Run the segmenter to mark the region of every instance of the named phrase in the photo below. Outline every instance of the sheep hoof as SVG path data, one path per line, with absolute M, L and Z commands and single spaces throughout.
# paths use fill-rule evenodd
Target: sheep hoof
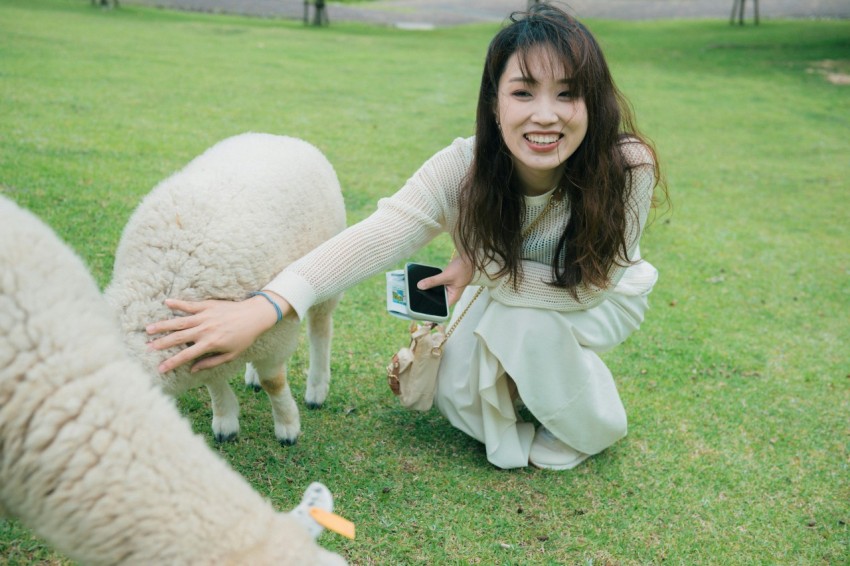
M 238 436 L 238 433 L 223 434 L 219 433 L 215 434 L 215 438 L 216 442 L 220 443 L 231 442 L 236 440 Z
M 290 439 L 286 438 L 282 438 L 284 439 L 278 439 L 280 445 L 285 447 L 294 446 L 297 442 L 297 438 Z
M 328 385 L 329 381 L 328 379 L 320 380 L 308 376 L 308 381 L 306 390 L 304 396 L 304 400 L 309 408 L 318 408 L 322 406 L 328 395 L 329 388 Z M 325 385 L 321 385 L 322 381 Z M 320 384 L 316 385 L 317 381 Z
M 258 394 L 261 390 L 262 392 L 262 387 L 258 384 L 246 384 L 246 389 L 254 390 L 252 391 Z

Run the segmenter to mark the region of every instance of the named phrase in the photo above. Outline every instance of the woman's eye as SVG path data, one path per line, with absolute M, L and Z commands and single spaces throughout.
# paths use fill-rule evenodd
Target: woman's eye
M 529 97 L 531 96 L 530 92 L 523 90 L 513 91 L 513 96 L 521 98 Z
M 559 93 L 559 97 L 571 100 L 572 98 L 573 100 L 574 96 L 570 91 L 561 91 L 563 92 Z

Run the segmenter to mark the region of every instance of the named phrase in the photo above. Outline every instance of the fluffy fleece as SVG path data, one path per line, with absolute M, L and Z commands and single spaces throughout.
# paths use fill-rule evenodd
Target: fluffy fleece
M 173 315 L 164 305 L 165 298 L 241 300 L 273 279 L 284 267 L 345 228 L 345 209 L 337 177 L 330 163 L 314 146 L 295 138 L 265 134 L 249 133 L 226 139 L 211 148 L 153 189 L 136 209 L 125 228 L 116 255 L 113 279 L 104 294 L 119 314 L 128 347 L 154 376 L 159 363 L 177 351 L 148 352 L 145 325 Z M 247 364 L 246 379 L 264 388 L 271 402 L 277 440 L 286 445 L 295 442 L 300 432 L 299 414 L 286 379 L 286 362 L 298 345 L 298 321 L 287 318 L 262 336 L 239 358 L 210 370 L 190 374 L 188 364 L 159 377 L 166 392 L 175 395 L 203 384 L 208 388 L 213 404 L 213 431 L 218 441 L 230 440 L 239 433 L 238 402 L 227 381 Z M 329 388 L 332 312 L 338 302 L 338 297 L 311 308 L 307 317 L 310 359 L 305 398 L 310 407 L 322 406 Z
M 290 515 L 279 513 L 191 432 L 190 427 L 141 366 L 126 353 L 114 316 L 82 262 L 41 221 L 0 196 L 0 513 L 18 518 L 57 549 L 83 564 L 344 564 L 341 558 L 318 547 L 303 526 Z

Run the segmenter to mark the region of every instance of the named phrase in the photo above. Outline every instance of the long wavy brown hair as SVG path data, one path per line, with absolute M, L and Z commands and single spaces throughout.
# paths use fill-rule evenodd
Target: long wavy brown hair
M 604 288 L 610 284 L 609 272 L 614 263 L 627 266 L 631 261 L 627 253 L 626 230 L 627 215 L 636 213 L 629 206 L 629 170 L 639 164 L 628 164 L 620 146 L 629 141 L 642 143 L 648 148 L 657 181 L 660 175 L 652 144 L 637 131 L 630 105 L 615 85 L 600 46 L 586 27 L 562 10 L 547 4 L 537 4 L 525 13 L 517 12 L 489 44 L 478 99 L 473 160 L 461 191 L 460 214 L 455 236 L 460 249 L 482 271 L 485 264 L 495 261 L 502 266 L 496 277 L 508 276 L 515 285 L 521 277 L 522 224 L 525 211 L 523 192 L 513 171 L 513 161 L 503 141 L 496 119 L 499 81 L 512 55 L 517 54 L 522 68 L 528 68 L 527 60 L 543 48 L 547 50 L 553 65 L 563 62 L 565 75 L 571 78 L 571 90 L 585 100 L 588 116 L 588 132 L 575 152 L 567 159 L 565 173 L 558 189 L 570 202 L 570 218 L 558 242 L 552 266 L 553 285 L 569 289 L 577 299 L 576 287 L 581 284 Z

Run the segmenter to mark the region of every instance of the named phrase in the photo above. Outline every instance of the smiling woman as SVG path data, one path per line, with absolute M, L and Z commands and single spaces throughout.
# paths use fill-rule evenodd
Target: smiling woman
M 569 469 L 626 435 L 626 416 L 610 371 L 597 355 L 623 342 L 642 322 L 657 271 L 641 258 L 638 244 L 652 201 L 659 174 L 653 151 L 634 128 L 626 105 L 615 87 L 597 42 L 583 25 L 556 7 L 540 4 L 514 16 L 490 43 L 480 89 L 475 137 L 457 140 L 428 160 L 395 195 L 380 202 L 377 211 L 289 266 L 263 289 L 285 316 L 304 316 L 310 306 L 392 266 L 443 233 L 451 234 L 459 253 L 441 274 L 420 281 L 421 290 L 445 284 L 450 302 L 464 307 L 479 297 L 459 323 L 443 354 L 435 403 L 453 425 L 485 445 L 489 462 L 504 469 L 532 465 L 557 470 Z M 268 317 L 258 317 L 243 303 L 208 301 L 181 307 L 191 315 L 150 324 L 149 334 L 180 331 L 153 341 L 153 348 L 166 348 L 191 339 L 198 354 L 235 354 L 269 328 Z M 219 341 L 223 328 L 245 328 L 239 339 Z M 515 406 L 526 406 L 540 426 L 519 419 Z M 165 372 L 184 360 L 173 358 L 162 365 Z M 216 358 L 205 357 L 196 367 L 209 367 Z

